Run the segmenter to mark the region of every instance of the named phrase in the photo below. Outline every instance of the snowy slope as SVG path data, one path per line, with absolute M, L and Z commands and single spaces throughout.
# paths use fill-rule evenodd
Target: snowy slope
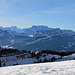
M 5 63 L 5 66 L 12 66 L 14 64 L 18 63 L 19 65 L 22 64 L 33 64 L 34 62 L 35 60 L 35 62 L 38 61 L 36 57 L 32 58 L 27 58 L 32 56 L 30 55 L 32 54 L 25 53 L 24 54 L 12 55 L 11 54 L 7 56 L 2 55 L 5 57 L 0 57 L 0 58 L 2 62 L 2 66 L 1 64 L 2 68 L 4 63 Z M 44 58 L 47 58 L 49 60 L 50 58 L 50 61 L 52 57 L 58 58 L 62 57 L 58 55 L 54 55 L 50 54 L 46 56 L 47 57 L 42 56 L 38 59 L 40 60 L 40 58 L 43 62 Z M 21 57 L 22 56 L 24 57 Z
M 75 35 L 71 36 L 68 35 L 68 34 L 64 34 L 61 36 L 62 35 L 50 36 L 45 37 L 47 36 L 43 36 L 33 37 L 24 41 L 14 44 L 13 44 L 9 46 L 13 46 L 13 48 L 19 49 L 23 50 L 21 49 L 32 50 L 49 50 L 60 51 L 64 51 L 62 50 L 67 51 L 74 51 L 75 49 L 75 38 L 74 40 Z
M 62 61 L 71 60 L 75 60 L 75 53 L 74 53 L 71 55 L 62 57 L 62 59 L 55 60 L 58 61 Z
M 0 70 L 0 75 L 57 75 L 55 74 L 60 75 L 75 75 L 75 61 L 73 60 L 71 61 L 67 61 L 59 62 L 45 63 L 38 64 L 26 65 L 13 66 L 9 67 L 1 67 Z
M 14 37 L 15 35 L 15 34 L 11 32 L 6 30 L 0 29 L 0 37 Z
M 51 36 L 62 35 L 63 32 L 58 28 L 55 29 L 47 30 L 38 31 L 33 34 L 34 37 L 41 36 Z

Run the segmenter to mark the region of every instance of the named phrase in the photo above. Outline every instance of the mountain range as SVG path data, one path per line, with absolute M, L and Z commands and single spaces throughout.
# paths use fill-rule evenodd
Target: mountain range
M 42 26 L 37 26 L 33 25 L 32 27 L 28 28 L 23 28 L 25 29 L 18 28 L 15 26 L 3 28 L 4 27 L 0 26 L 0 46 L 4 47 L 5 48 L 15 48 L 21 50 L 47 50 L 62 51 L 74 51 L 75 49 L 75 32 L 71 30 L 63 30 L 59 28 L 50 28 L 46 26 L 40 25 Z

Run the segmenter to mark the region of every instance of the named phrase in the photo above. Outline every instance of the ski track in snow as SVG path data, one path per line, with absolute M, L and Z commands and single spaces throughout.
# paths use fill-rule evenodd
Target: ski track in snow
M 75 43 L 73 43 L 69 42 L 68 45 L 68 47 L 67 47 L 63 45 L 61 46 L 66 49 L 72 47 Z
M 1 67 L 0 70 L 0 75 L 57 75 L 55 74 L 60 75 L 75 75 L 75 60 L 71 60 L 69 61 L 58 62 L 44 63 L 37 64 L 23 65 L 16 66 L 6 67 Z
M 35 43 L 41 40 L 49 38 L 49 37 L 45 38 L 42 38 L 35 41 L 26 43 L 21 46 L 23 46 Z

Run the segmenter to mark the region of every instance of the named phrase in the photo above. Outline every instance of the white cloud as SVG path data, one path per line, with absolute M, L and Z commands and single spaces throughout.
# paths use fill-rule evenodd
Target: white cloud
M 43 13 L 48 13 L 57 14 L 61 12 L 59 11 L 43 11 Z
M 68 4 L 68 5 L 57 7 L 51 8 L 49 11 L 49 9 L 41 12 L 43 13 L 47 13 L 50 14 L 48 13 L 53 14 L 60 14 L 58 13 L 63 14 L 63 13 L 68 14 L 75 14 L 75 5 L 74 4 L 72 5 L 73 4 Z

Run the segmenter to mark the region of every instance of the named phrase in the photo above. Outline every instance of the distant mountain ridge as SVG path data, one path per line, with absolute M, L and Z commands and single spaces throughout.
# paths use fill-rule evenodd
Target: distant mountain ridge
M 0 27 L 0 46 L 4 47 L 5 48 L 15 48 L 21 50 L 48 50 L 63 51 L 74 51 L 75 49 L 75 32 L 71 30 L 63 30 L 59 28 L 50 28 L 46 26 L 40 25 L 42 26 L 35 26 L 35 25 L 29 28 L 26 28 L 22 29 L 18 28 L 15 26 L 3 28 L 4 27 Z
M 48 50 L 63 51 L 74 51 L 75 49 L 75 32 L 66 32 L 66 33 L 61 30 L 62 29 L 56 28 L 58 29 L 46 30 L 40 31 L 36 31 L 32 36 L 32 37 L 28 39 L 18 43 L 10 45 L 13 46 L 15 48 L 19 49 L 23 50 L 21 49 L 32 50 Z
M 32 35 L 37 31 L 52 30 L 53 29 L 60 29 L 58 28 L 49 28 L 48 26 L 38 25 L 40 26 L 33 25 L 33 26 L 29 28 L 25 28 L 21 29 L 22 28 L 17 28 L 17 26 L 5 27 L 4 29 L 1 25 L 0 28 L 1 29 L 13 32 L 16 32 L 14 33 L 21 35 L 19 34 L 24 35 Z M 61 30 L 65 33 L 67 33 L 74 32 L 72 30 Z

